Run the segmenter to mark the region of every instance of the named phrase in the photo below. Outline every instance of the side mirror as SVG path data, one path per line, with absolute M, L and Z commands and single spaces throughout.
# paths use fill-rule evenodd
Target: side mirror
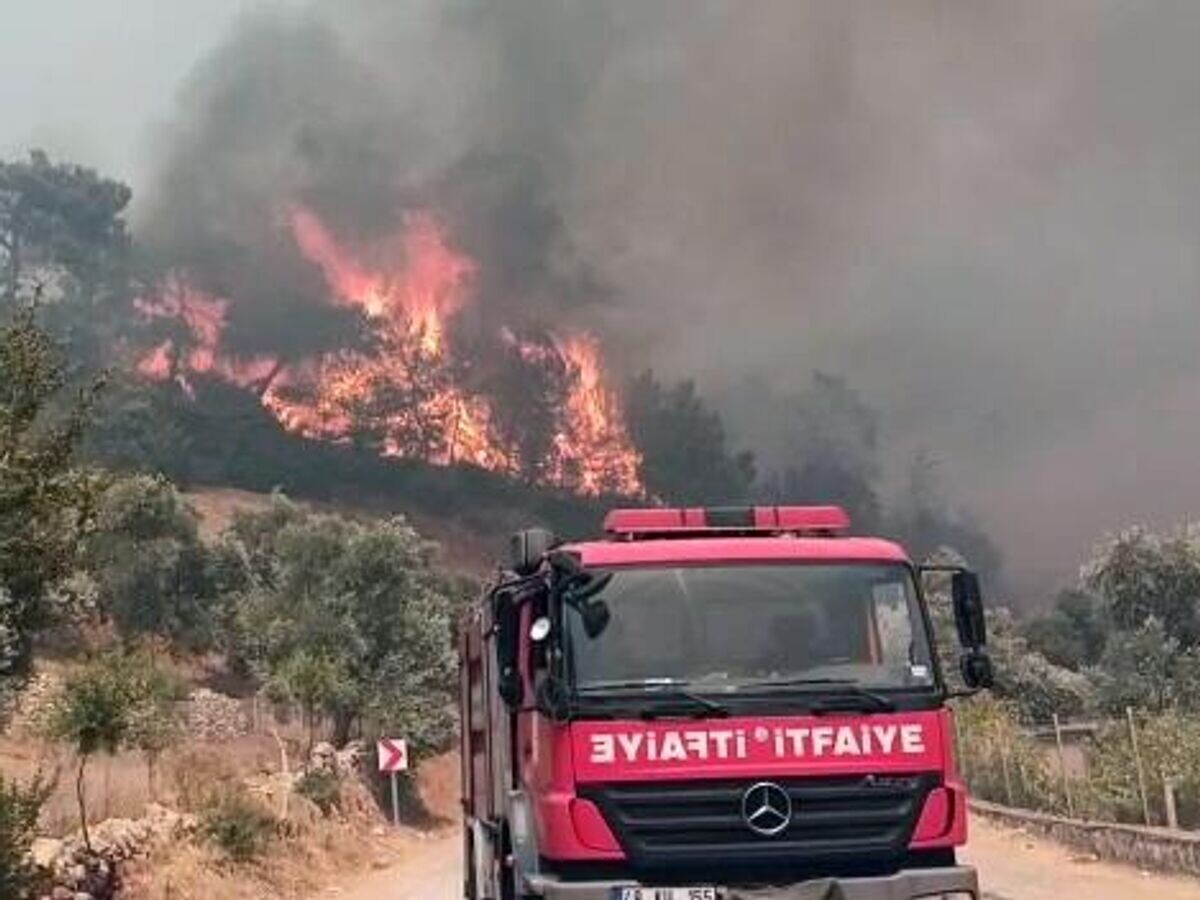
M 960 570 L 953 573 L 951 587 L 954 615 L 960 645 L 965 648 L 976 649 L 984 647 L 987 642 L 986 621 L 979 580 L 975 572 Z
M 964 683 L 970 690 L 989 689 L 994 685 L 994 673 L 991 659 L 985 651 L 976 649 L 964 653 L 960 659 L 960 673 Z
M 510 544 L 510 567 L 517 575 L 524 577 L 534 574 L 541 565 L 546 555 L 558 542 L 554 534 L 546 529 L 532 528 L 513 534 Z

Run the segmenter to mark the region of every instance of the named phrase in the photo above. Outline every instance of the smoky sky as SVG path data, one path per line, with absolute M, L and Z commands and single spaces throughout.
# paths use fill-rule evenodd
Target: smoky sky
M 758 410 L 726 409 L 736 441 L 761 450 L 768 465 L 787 460 L 779 424 L 815 369 L 842 374 L 884 415 L 880 441 L 893 483 L 918 449 L 933 454 L 948 490 L 998 538 L 1017 586 L 1042 591 L 1071 575 L 1095 538 L 1131 522 L 1171 525 L 1200 509 L 1200 264 L 1200 68 L 1200 6 L 1186 0 L 840 2 L 667 0 L 620 3 L 518 0 L 353 0 L 253 10 L 235 21 L 184 78 L 165 123 L 145 131 L 135 224 L 144 240 L 259 298 L 246 309 L 285 309 L 301 331 L 320 287 L 279 245 L 278 208 L 290 200 L 314 204 L 346 234 L 368 236 L 386 229 L 406 204 L 434 204 L 480 265 L 482 300 L 508 317 L 558 318 L 597 329 L 622 372 L 650 366 L 666 377 L 695 377 L 712 398 L 744 397 L 733 388 L 750 380 L 770 389 Z M 249 346 L 263 316 L 243 314 Z

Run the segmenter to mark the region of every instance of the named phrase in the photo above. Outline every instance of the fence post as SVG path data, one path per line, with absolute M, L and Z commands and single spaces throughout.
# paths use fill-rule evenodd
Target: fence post
M 1069 818 L 1074 818 L 1074 808 L 1066 762 L 1060 722 L 1058 714 L 1053 713 L 1053 722 L 1058 756 L 1068 814 Z
M 1137 738 L 1137 730 L 1132 707 L 1126 706 L 1126 713 L 1130 734 L 1131 744 L 1136 770 L 1139 792 L 1143 809 L 1144 824 L 1151 825 L 1151 819 L 1144 770 Z
M 1013 807 L 1014 803 L 1010 772 L 1007 742 L 1001 736 L 1000 743 L 1000 751 L 1007 805 Z
M 1164 800 L 1167 826 L 1172 829 L 1178 829 L 1178 822 L 1176 804 L 1175 790 L 1178 784 L 1179 780 L 1176 776 L 1167 776 L 1163 778 Z

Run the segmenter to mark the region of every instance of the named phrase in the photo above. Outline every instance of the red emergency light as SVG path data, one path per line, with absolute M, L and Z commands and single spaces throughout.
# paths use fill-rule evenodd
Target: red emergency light
M 609 512 L 604 521 L 605 533 L 622 538 L 683 536 L 703 533 L 772 534 L 790 533 L 831 536 L 844 533 L 849 529 L 850 519 L 840 506 L 755 506 L 750 507 L 668 508 L 616 509 Z

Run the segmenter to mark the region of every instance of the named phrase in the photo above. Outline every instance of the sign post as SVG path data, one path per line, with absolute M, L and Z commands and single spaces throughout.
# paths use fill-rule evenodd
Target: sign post
M 378 740 L 377 746 L 379 772 L 390 775 L 393 822 L 396 827 L 400 825 L 400 812 L 398 778 L 399 774 L 408 770 L 408 758 L 406 741 L 402 739 L 391 739 L 386 738 Z

